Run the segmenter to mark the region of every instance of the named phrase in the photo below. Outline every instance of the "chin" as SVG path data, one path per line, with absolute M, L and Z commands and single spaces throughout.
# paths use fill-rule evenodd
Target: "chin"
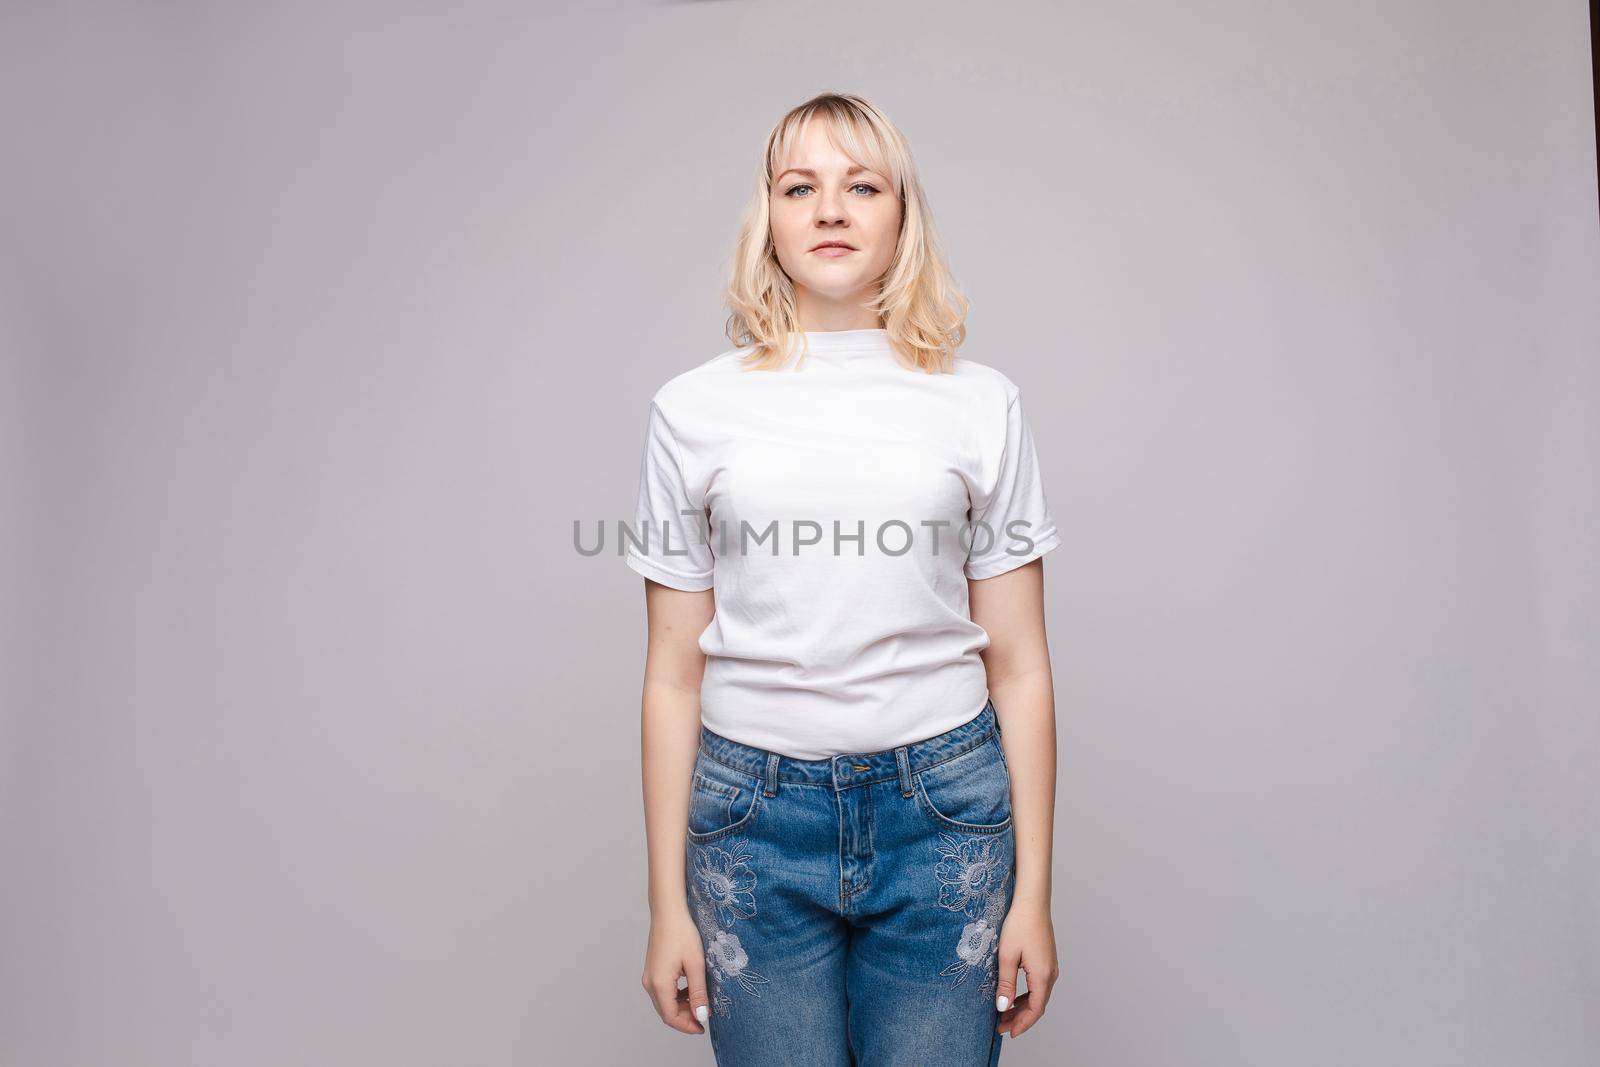
M 832 294 L 840 294 L 854 291 L 867 281 L 865 272 L 856 270 L 848 273 L 829 271 L 809 271 L 797 278 L 815 290 Z
M 861 292 L 862 284 L 839 284 L 838 279 L 829 279 L 829 284 L 823 285 L 802 282 L 806 287 L 819 296 L 832 300 L 841 301 L 851 298 L 855 294 Z

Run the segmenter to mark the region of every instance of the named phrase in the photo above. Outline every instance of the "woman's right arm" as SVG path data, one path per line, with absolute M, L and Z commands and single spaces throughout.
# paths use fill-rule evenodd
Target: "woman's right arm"
M 714 616 L 713 591 L 683 591 L 646 579 L 648 638 L 642 697 L 642 771 L 649 875 L 648 896 L 651 924 L 642 983 L 665 1024 L 685 1033 L 705 1033 L 705 1027 L 696 1020 L 695 1010 L 708 1005 L 703 947 L 689 907 L 686 890 L 685 849 L 691 781 L 698 748 L 700 724 L 700 687 L 706 661 L 697 641 Z M 677 989 L 679 975 L 688 977 L 687 989 Z

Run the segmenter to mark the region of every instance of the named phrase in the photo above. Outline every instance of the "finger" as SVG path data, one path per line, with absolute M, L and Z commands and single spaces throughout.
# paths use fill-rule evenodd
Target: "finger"
M 1045 1012 L 1052 997 L 1054 985 L 1059 975 L 1059 969 L 1052 969 L 1039 984 L 1039 997 L 1031 998 L 1041 1015 Z
M 1009 1010 L 1017 998 L 1017 973 L 1021 956 L 1020 951 L 1010 950 L 999 953 L 997 967 L 996 1010 L 1003 1013 Z
M 1028 1005 L 1030 998 L 1031 990 L 1019 994 L 1008 1010 L 1001 1014 L 997 1029 L 998 1033 L 1010 1033 L 1014 1036 L 1018 1032 L 1014 1029 L 1016 1022 Z
M 1015 1033 L 1019 1034 L 1037 1022 L 1047 1010 L 1052 996 L 1054 984 L 1059 977 L 1059 966 L 1052 965 L 1047 972 L 1043 967 L 1038 968 L 1044 976 L 1036 983 L 1029 973 L 1030 990 L 1023 996 L 1027 1003 L 1028 1015 L 1021 1023 Z
M 684 1001 L 680 1000 L 676 976 L 654 975 L 650 979 L 647 987 L 654 1005 L 663 1022 L 668 1026 L 686 1033 L 700 1033 L 698 1026 L 693 1020 Z
M 684 970 L 687 977 L 687 987 L 684 991 L 687 1010 L 694 1023 L 694 1032 L 706 1033 L 710 1022 L 710 1013 L 708 987 L 705 971 L 705 962 L 703 954 L 696 954 L 683 961 Z
M 1011 1033 L 1012 1038 L 1019 1037 L 1035 1024 L 1042 1017 L 1048 995 L 1047 984 L 1043 979 L 1036 983 L 1032 972 L 1028 972 L 1029 982 L 1029 989 L 1021 998 L 1012 1026 Z M 1026 973 L 1029 969 L 1024 965 L 1023 969 Z

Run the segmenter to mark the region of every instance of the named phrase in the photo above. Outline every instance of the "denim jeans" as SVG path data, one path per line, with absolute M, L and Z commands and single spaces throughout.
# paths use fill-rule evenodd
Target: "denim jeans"
M 891 750 L 804 761 L 735 742 L 702 727 L 691 792 L 685 876 L 690 904 L 706 950 L 711 1040 L 718 1067 L 991 1067 L 999 1061 L 1001 1039 L 995 1005 L 998 933 L 1014 892 L 1014 855 L 1009 776 L 991 700 L 971 720 L 947 732 Z

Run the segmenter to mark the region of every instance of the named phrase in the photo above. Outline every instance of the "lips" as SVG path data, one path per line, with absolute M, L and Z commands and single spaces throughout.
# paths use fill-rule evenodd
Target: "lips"
M 857 249 L 841 242 L 826 242 L 812 248 L 812 253 L 825 256 L 838 256 L 850 253 Z

